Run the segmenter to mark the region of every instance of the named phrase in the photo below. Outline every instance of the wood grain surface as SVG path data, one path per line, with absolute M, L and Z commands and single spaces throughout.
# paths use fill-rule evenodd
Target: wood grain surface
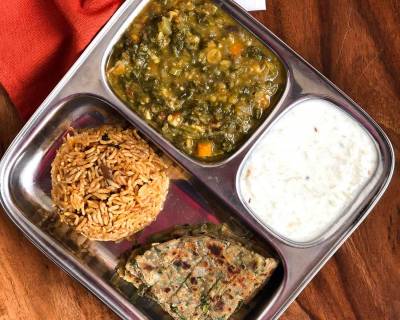
M 394 145 L 397 159 L 399 159 L 400 139 L 400 0 L 268 0 L 267 12 L 258 12 L 253 15 L 262 22 L 363 107 L 386 131 Z M 400 319 L 400 175 L 397 167 L 392 183 L 380 202 L 368 218 L 327 264 L 280 319 L 286 320 L 325 319 Z M 70 278 L 38 251 L 4 215 L 0 213 L 0 319 L 117 319 L 115 315 L 78 283 Z M 1 93 L 0 104 L 0 152 L 16 133 L 20 125 L 15 110 L 5 95 Z

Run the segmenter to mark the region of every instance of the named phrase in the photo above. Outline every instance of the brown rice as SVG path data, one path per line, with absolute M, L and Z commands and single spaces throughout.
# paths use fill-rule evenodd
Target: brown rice
M 99 128 L 87 129 L 67 136 L 66 140 L 60 148 L 52 164 L 51 176 L 52 180 L 52 197 L 62 221 L 74 227 L 79 232 L 93 240 L 114 241 L 123 239 L 141 230 L 154 221 L 161 210 L 168 191 L 169 179 L 166 173 L 168 167 L 149 145 L 132 129 L 124 129 L 106 125 Z

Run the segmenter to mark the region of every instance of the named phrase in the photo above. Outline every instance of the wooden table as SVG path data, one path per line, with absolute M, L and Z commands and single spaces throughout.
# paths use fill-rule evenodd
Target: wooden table
M 268 0 L 268 11 L 253 14 L 261 21 L 362 106 L 375 119 L 381 124 L 393 143 L 398 159 L 400 142 L 400 0 Z M 318 319 L 400 319 L 400 191 L 399 169 L 396 169 L 394 179 L 387 192 L 369 217 L 328 263 L 281 318 L 287 320 Z M 79 284 L 70 278 L 32 246 L 9 220 L 0 213 L 0 319 L 30 319 L 35 320 L 54 319 L 117 319 L 110 310 Z M 17 131 L 19 123 L 14 109 L 3 94 L 0 100 L 0 152 Z

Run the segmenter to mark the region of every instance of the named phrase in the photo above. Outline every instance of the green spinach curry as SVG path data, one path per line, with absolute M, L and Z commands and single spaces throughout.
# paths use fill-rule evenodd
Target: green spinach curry
M 115 46 L 107 66 L 107 78 L 114 92 L 130 107 L 176 146 L 187 154 L 203 161 L 216 161 L 232 153 L 261 123 L 283 91 L 285 80 L 285 73 L 282 65 L 276 56 L 257 39 L 242 27 L 225 12 L 210 0 L 152 0 L 136 18 Z

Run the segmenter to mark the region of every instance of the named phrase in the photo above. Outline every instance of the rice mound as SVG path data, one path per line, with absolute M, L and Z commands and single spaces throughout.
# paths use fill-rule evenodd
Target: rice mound
M 115 241 L 123 239 L 143 229 L 156 219 L 157 215 L 161 211 L 168 192 L 169 180 L 167 173 L 168 167 L 149 145 L 132 129 L 126 129 L 108 125 L 97 128 L 86 129 L 68 136 L 58 151 L 52 165 L 51 173 L 52 183 L 52 198 L 62 221 L 72 226 L 79 232 L 92 240 Z

